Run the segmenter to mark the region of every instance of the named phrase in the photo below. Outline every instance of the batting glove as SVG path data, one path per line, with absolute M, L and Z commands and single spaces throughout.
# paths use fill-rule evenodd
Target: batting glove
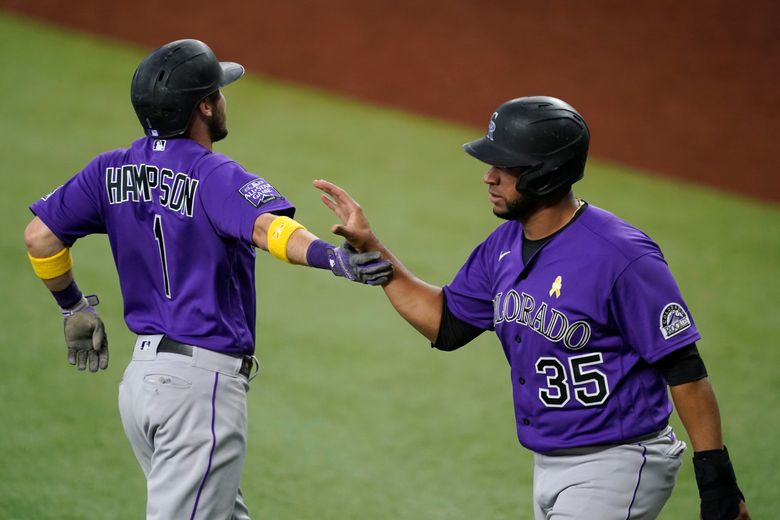
M 339 247 L 328 249 L 328 259 L 331 271 L 336 275 L 357 282 L 370 285 L 383 285 L 389 281 L 393 270 L 392 264 L 388 261 L 381 259 L 381 253 L 376 251 L 360 253 L 346 241 Z
M 64 332 L 65 340 L 68 351 L 68 364 L 76 365 L 79 371 L 85 370 L 88 363 L 90 372 L 96 372 L 100 369 L 107 369 L 109 357 L 107 341 L 104 324 L 94 308 L 100 302 L 95 294 L 84 297 L 73 307 L 61 310 L 64 320 Z

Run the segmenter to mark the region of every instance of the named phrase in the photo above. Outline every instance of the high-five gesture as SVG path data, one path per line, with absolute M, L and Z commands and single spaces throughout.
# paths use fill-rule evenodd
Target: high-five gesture
M 342 222 L 331 227 L 331 231 L 335 234 L 343 237 L 359 251 L 378 250 L 379 242 L 373 232 L 361 206 L 343 189 L 328 181 L 319 179 L 312 182 L 314 186 L 325 193 L 320 198 L 326 206 L 332 210 Z
M 439 332 L 443 300 L 441 288 L 421 280 L 408 270 L 393 253 L 382 244 L 374 233 L 362 208 L 345 190 L 330 182 L 323 180 L 314 180 L 313 185 L 325 193 L 320 197 L 324 204 L 334 212 L 341 222 L 332 226 L 331 231 L 343 237 L 359 251 L 379 251 L 384 259 L 393 265 L 392 276 L 386 285 L 382 280 L 382 285 L 388 298 L 398 313 L 431 342 L 435 342 Z

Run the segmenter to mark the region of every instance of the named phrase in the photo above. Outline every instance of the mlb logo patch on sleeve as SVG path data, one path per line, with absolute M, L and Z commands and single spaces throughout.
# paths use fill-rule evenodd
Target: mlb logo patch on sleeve
M 277 199 L 281 199 L 282 197 L 277 190 L 262 178 L 257 178 L 243 185 L 238 191 L 246 200 L 256 208 L 267 203 Z

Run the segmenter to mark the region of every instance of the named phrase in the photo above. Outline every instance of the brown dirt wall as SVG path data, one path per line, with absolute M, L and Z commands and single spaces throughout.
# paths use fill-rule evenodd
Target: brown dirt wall
M 481 127 L 498 104 L 512 97 L 535 94 L 555 95 L 569 101 L 587 118 L 593 134 L 591 155 L 770 201 L 780 202 L 778 144 L 780 113 L 780 3 L 770 0 L 739 2 L 696 0 L 683 1 L 467 0 L 358 0 L 220 1 L 0 0 L 0 8 L 152 47 L 180 37 L 197 37 L 209 43 L 221 58 L 243 62 L 252 71 L 336 91 L 360 99 Z

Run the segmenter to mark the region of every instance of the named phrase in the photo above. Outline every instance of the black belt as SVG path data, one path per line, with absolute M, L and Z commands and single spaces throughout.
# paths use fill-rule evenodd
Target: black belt
M 175 341 L 165 336 L 161 340 L 157 348 L 157 352 L 169 353 L 173 353 L 191 357 L 193 356 L 193 346 Z M 240 355 L 224 354 L 232 357 L 241 358 L 241 367 L 238 373 L 248 378 L 249 378 L 254 365 L 254 360 L 252 356 L 244 355 Z
M 558 449 L 540 453 L 540 455 L 549 456 L 565 456 L 580 455 L 594 453 L 618 446 L 637 443 L 657 438 L 668 426 L 668 424 L 661 429 L 648 434 L 632 438 L 616 443 L 603 444 L 599 445 L 592 445 L 579 447 Z

